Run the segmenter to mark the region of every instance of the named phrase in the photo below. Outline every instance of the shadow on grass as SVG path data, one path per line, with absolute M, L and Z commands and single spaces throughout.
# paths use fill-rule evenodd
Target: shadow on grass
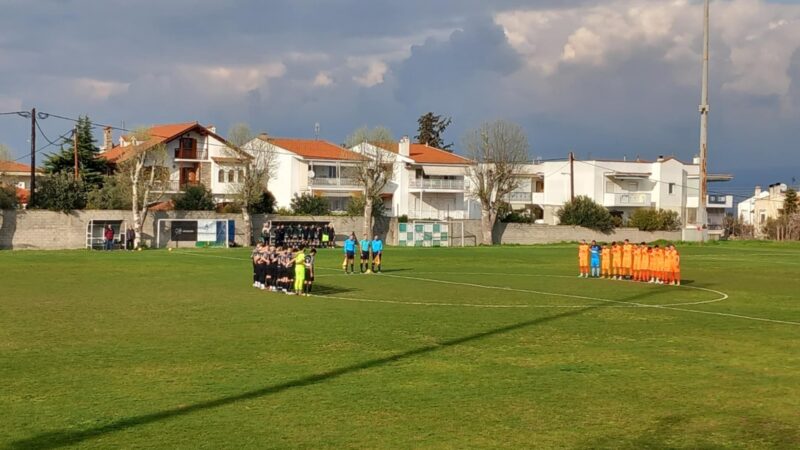
M 327 285 L 316 283 L 313 286 L 312 295 L 336 295 L 355 291 L 355 289 L 348 288 L 340 286 Z
M 525 321 L 458 338 L 447 340 L 437 344 L 421 347 L 382 358 L 373 359 L 328 371 L 246 392 L 236 395 L 215 399 L 153 413 L 124 418 L 105 425 L 76 431 L 68 430 L 61 430 L 42 433 L 32 437 L 12 442 L 7 448 L 14 449 L 50 449 L 76 444 L 108 434 L 139 426 L 224 406 L 243 401 L 251 400 L 283 392 L 293 388 L 305 387 L 336 379 L 342 376 L 412 358 L 437 352 L 451 347 L 494 336 L 500 335 L 562 319 L 580 315 L 590 310 L 601 309 L 606 304 L 600 304 Z M 633 301 L 651 295 L 647 293 L 641 293 L 622 300 Z

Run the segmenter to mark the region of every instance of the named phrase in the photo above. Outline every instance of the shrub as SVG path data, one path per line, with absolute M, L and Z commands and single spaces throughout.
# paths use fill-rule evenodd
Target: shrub
M 588 197 L 584 196 L 578 196 L 573 200 L 566 203 L 557 213 L 562 225 L 571 225 L 580 226 L 605 233 L 610 233 L 614 228 L 612 216 L 606 208 L 598 204 Z
M 67 212 L 86 208 L 87 198 L 86 188 L 83 182 L 79 180 L 75 180 L 71 174 L 62 173 L 58 173 L 42 178 L 37 188 L 35 198 L 35 208 L 47 209 L 54 211 Z
M 240 214 L 242 211 L 240 204 L 236 203 L 228 203 L 222 204 L 217 206 L 216 210 L 220 213 Z
M 675 231 L 680 229 L 681 223 L 677 212 L 663 209 L 645 208 L 635 210 L 631 216 L 629 222 L 629 226 L 637 228 L 642 231 Z
M 505 223 L 520 223 L 529 224 L 534 223 L 536 219 L 528 210 L 518 211 L 512 211 L 507 214 L 501 221 Z
M 175 198 L 174 203 L 175 209 L 188 211 L 201 210 L 210 211 L 215 210 L 215 204 L 210 190 L 200 183 L 196 185 L 190 185 L 186 187 L 183 193 Z
M 268 191 L 264 191 L 259 197 L 257 201 L 249 205 L 250 212 L 254 214 L 272 214 L 275 210 L 276 199 L 272 193 Z
M 349 203 L 347 209 L 347 215 L 353 217 L 363 216 L 365 207 L 365 199 L 362 197 L 355 197 Z M 373 201 L 372 217 L 377 218 L 384 217 L 385 215 L 384 204 L 382 198 L 376 197 Z
M 131 209 L 131 195 L 130 188 L 124 184 L 120 183 L 116 177 L 103 177 L 102 187 L 93 189 L 88 192 L 87 201 L 87 208 L 104 210 L 127 209 Z
M 16 188 L 11 185 L 0 184 L 0 210 L 5 209 L 15 209 L 17 206 Z
M 408 215 L 404 214 L 398 217 L 398 223 L 408 223 L 409 217 L 408 219 Z
M 330 212 L 330 208 L 328 200 L 322 197 L 318 197 L 310 193 L 305 193 L 301 195 L 295 194 L 291 201 L 291 208 L 295 215 L 328 215 Z
M 289 208 L 285 208 L 281 207 L 282 208 L 278 208 L 275 212 L 276 215 L 283 216 L 290 216 L 295 215 L 293 211 Z

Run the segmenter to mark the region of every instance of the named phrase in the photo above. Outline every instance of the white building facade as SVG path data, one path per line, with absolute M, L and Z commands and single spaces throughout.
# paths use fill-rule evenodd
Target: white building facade
M 518 176 L 521 186 L 509 195 L 509 201 L 514 209 L 528 209 L 545 224 L 558 224 L 556 212 L 573 196 L 587 196 L 610 210 L 614 214 L 626 219 L 638 208 L 660 208 L 678 212 L 685 227 L 695 226 L 699 201 L 699 165 L 695 162 L 688 164 L 673 158 L 660 158 L 654 162 L 643 161 L 576 160 L 570 165 L 570 161 L 550 161 L 525 165 Z M 710 194 L 707 198 L 710 234 L 721 234 L 725 210 L 733 207 L 732 195 Z M 727 181 L 733 177 L 725 175 L 710 175 L 708 181 Z

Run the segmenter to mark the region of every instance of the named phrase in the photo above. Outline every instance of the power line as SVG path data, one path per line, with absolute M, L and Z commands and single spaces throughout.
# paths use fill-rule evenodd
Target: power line
M 64 139 L 74 131 L 71 129 L 58 137 L 54 143 L 48 140 L 48 144 L 45 145 L 36 150 L 35 154 L 37 154 L 50 147 L 54 145 L 58 145 L 58 139 Z M 12 162 L 16 162 L 25 159 L 30 158 L 31 154 L 29 151 L 28 153 L 18 158 L 11 160 Z

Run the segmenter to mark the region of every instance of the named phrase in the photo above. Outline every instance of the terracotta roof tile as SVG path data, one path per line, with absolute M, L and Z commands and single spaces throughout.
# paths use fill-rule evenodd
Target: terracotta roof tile
M 473 162 L 468 159 L 447 151 L 443 150 L 423 144 L 411 143 L 409 148 L 410 152 L 410 158 L 420 164 L 447 164 L 468 165 Z M 399 143 L 394 142 L 390 143 L 379 143 L 375 145 L 394 153 L 399 153 Z
M 30 166 L 25 164 L 20 163 L 13 161 L 0 161 L 0 172 L 17 172 L 30 173 Z M 37 173 L 41 171 L 40 169 L 37 169 Z
M 345 160 L 353 161 L 363 159 L 363 157 L 354 152 L 350 151 L 330 142 L 322 140 L 285 138 L 276 138 L 268 137 L 266 140 L 277 147 L 287 150 L 306 159 Z M 263 137 L 258 137 L 263 140 Z

